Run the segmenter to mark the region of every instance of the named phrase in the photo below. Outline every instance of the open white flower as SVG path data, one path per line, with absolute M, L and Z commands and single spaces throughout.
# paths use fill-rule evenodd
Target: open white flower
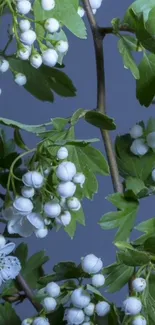
M 17 257 L 11 256 L 6 256 L 8 255 L 14 250 L 15 246 L 15 244 L 11 242 L 2 247 L 1 249 L 0 247 L 0 285 L 4 282 L 11 279 L 15 279 L 16 277 L 19 273 L 21 269 L 21 265 L 20 262 Z

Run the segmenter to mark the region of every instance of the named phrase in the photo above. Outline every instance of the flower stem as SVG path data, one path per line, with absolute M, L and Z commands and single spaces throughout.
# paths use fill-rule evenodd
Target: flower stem
M 34 300 L 34 296 L 33 292 L 21 274 L 19 274 L 16 279 L 20 287 L 24 292 L 26 296 L 37 311 L 39 312 L 43 309 L 41 304 L 40 304 L 36 301 Z

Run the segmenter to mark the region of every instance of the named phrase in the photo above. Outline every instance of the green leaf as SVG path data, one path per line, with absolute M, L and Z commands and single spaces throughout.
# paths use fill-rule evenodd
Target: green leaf
M 29 125 L 23 124 L 19 122 L 8 119 L 1 117 L 0 118 L 0 124 L 14 128 L 16 128 L 27 131 L 28 132 L 34 133 L 38 133 L 42 132 L 46 130 L 45 125 L 46 127 L 46 123 L 39 125 Z
M 121 263 L 117 264 L 116 263 L 108 267 L 104 268 L 102 273 L 107 275 L 105 283 L 105 285 L 103 286 L 107 287 L 107 291 L 110 293 L 113 293 L 119 291 L 129 280 L 132 276 L 134 271 L 134 267 L 128 266 Z
M 53 119 L 52 120 L 52 124 L 55 130 L 59 131 L 63 131 L 67 124 L 68 124 L 69 120 L 70 119 L 60 118 L 55 118 Z
M 136 92 L 138 101 L 139 99 L 140 104 L 145 106 L 148 107 L 151 103 L 155 95 L 154 82 L 155 84 L 155 54 L 145 55 L 147 54 L 145 54 L 139 66 L 140 78 L 137 82 L 136 87 Z
M 145 132 L 146 136 L 147 135 L 150 133 L 155 131 L 155 118 L 152 118 L 152 117 L 148 120 Z
M 144 243 L 144 247 L 145 251 L 147 251 L 151 253 L 155 254 L 155 236 L 152 236 L 147 239 L 146 240 Z
M 27 83 L 25 84 L 24 88 L 39 100 L 53 102 L 54 98 L 54 96 L 52 92 L 52 90 L 58 94 L 62 96 L 69 97 L 75 96 L 75 92 L 76 90 L 72 82 L 67 76 L 66 74 L 62 72 L 55 68 L 51 68 L 43 66 L 41 68 L 37 69 L 33 68 L 29 63 L 30 62 L 22 61 L 14 57 L 10 57 L 9 59 L 10 67 L 11 67 L 13 71 L 22 73 L 26 75 L 27 79 Z
M 144 183 L 141 179 L 134 177 L 130 177 L 130 176 L 125 180 L 126 188 L 127 190 L 131 190 L 133 191 L 135 195 L 137 195 L 141 193 L 147 194 L 148 192 L 148 190 Z
M 84 117 L 86 112 L 88 112 L 86 110 L 79 108 L 81 109 L 79 109 L 76 111 L 74 113 L 71 118 L 71 125 L 75 125 L 79 120 L 80 118 Z
M 134 20 L 132 19 L 131 10 L 132 9 L 134 13 L 138 15 L 139 14 L 143 13 L 145 23 L 148 19 L 148 17 L 149 13 L 154 6 L 154 0 L 135 0 L 128 9 L 124 18 L 124 23 L 128 24 L 129 26 L 133 28 L 135 27 Z
M 14 130 L 14 138 L 15 142 L 19 148 L 23 149 L 24 150 L 28 150 L 28 148 L 24 142 L 24 140 L 23 140 L 19 130 L 20 129 L 16 128 Z
M 155 230 L 155 218 L 152 218 L 139 224 L 135 227 L 135 229 L 141 232 L 143 232 L 146 234 L 141 236 L 136 240 L 134 242 L 134 244 L 139 245 L 144 244 L 145 241 L 150 237 L 154 236 Z
M 73 5 L 72 1 L 68 0 L 63 0 L 63 5 L 61 0 L 56 0 L 56 5 L 54 9 L 50 11 L 44 11 L 41 6 L 41 4 L 39 0 L 35 0 L 35 2 L 33 8 L 34 12 L 35 20 L 43 21 L 49 18 L 56 18 L 61 24 L 66 26 L 70 31 L 78 37 L 84 39 L 85 39 L 87 35 L 86 32 L 86 28 L 83 21 L 77 13 L 77 11 L 75 7 L 75 5 Z
M 103 230 L 119 228 L 116 234 L 115 238 L 115 242 L 128 240 L 130 236 L 130 234 L 134 226 L 135 221 L 138 209 L 138 203 L 135 201 L 127 201 L 119 192 L 108 197 L 107 199 L 119 209 L 121 210 L 119 211 L 106 213 L 100 220 L 99 224 Z
M 116 126 L 114 122 L 114 119 L 112 119 L 107 116 L 96 111 L 88 111 L 85 115 L 84 117 L 87 122 L 99 128 L 107 130 L 112 130 L 116 129 Z
M 116 138 L 115 146 L 116 150 L 116 156 L 118 164 L 120 175 L 125 178 L 129 176 L 131 177 L 135 177 L 143 181 L 143 182 L 147 181 L 147 180 L 150 175 L 152 170 L 155 163 L 155 153 L 152 152 L 154 151 L 149 151 L 145 156 L 139 157 L 136 156 L 130 152 L 130 147 L 132 143 L 132 140 L 129 134 L 127 134 Z
M 59 306 L 56 311 L 52 312 L 52 313 L 47 315 L 48 318 L 50 322 L 50 324 L 55 325 L 64 325 L 67 323 L 63 320 L 64 318 L 64 316 L 65 310 L 63 306 Z
M 15 312 L 14 308 L 8 303 L 3 304 L 5 305 L 0 304 L 0 324 L 3 325 L 21 325 L 21 321 L 20 319 Z
M 87 284 L 86 287 L 86 289 L 97 296 L 101 297 L 103 300 L 103 294 L 102 296 L 101 292 L 91 285 Z
M 82 207 L 79 211 L 75 212 L 72 211 L 72 219 L 69 225 L 64 228 L 64 229 L 69 235 L 72 238 L 72 240 L 75 234 L 76 228 L 76 224 L 78 223 L 84 226 L 85 226 L 85 218 L 84 213 Z
M 134 37 L 130 35 L 123 35 L 123 40 L 124 38 L 125 42 L 127 45 L 130 51 L 132 51 L 141 52 L 142 50 L 141 44 L 140 44 L 139 40 Z
M 118 42 L 118 47 L 119 51 L 122 56 L 123 60 L 124 68 L 129 69 L 131 69 L 130 70 L 132 74 L 135 79 L 139 79 L 139 70 L 132 56 L 131 52 L 130 47 L 127 42 L 125 37 L 123 36 L 122 35 Z
M 72 262 L 61 262 L 54 266 L 53 271 L 56 273 L 49 275 L 45 276 L 39 279 L 39 283 L 45 285 L 51 281 L 59 281 L 71 279 L 77 279 L 83 277 L 88 278 L 90 277 L 88 274 L 84 273 L 82 269 L 74 263 Z
M 124 251 L 120 251 L 117 253 L 118 259 L 119 257 L 120 262 L 124 263 L 125 265 L 132 266 L 140 266 L 149 264 L 150 260 L 150 259 L 146 252 L 130 249 L 125 249 Z
M 25 266 L 27 261 L 28 255 L 28 248 L 27 244 L 23 243 L 22 243 L 18 246 L 17 247 L 15 251 L 15 257 L 16 255 L 19 259 L 21 263 L 23 269 Z

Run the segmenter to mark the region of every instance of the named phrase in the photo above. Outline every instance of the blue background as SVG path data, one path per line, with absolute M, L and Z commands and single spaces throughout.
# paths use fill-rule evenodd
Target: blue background
M 2 94 L 0 98 L 1 116 L 29 124 L 39 124 L 45 122 L 54 117 L 66 117 L 70 115 L 79 108 L 92 109 L 96 107 L 96 77 L 94 53 L 92 37 L 88 26 L 88 40 L 81 40 L 68 33 L 70 47 L 67 55 L 65 59 L 65 71 L 73 81 L 77 89 L 77 97 L 71 98 L 67 98 L 56 97 L 54 104 L 40 102 L 28 93 L 24 88 L 17 86 L 14 82 L 10 72 L 1 75 L 0 86 L 2 89 Z M 53 230 L 45 239 L 39 240 L 34 236 L 25 240 L 29 245 L 29 249 L 30 255 L 44 248 L 50 257 L 50 261 L 45 265 L 45 269 L 48 273 L 52 272 L 53 265 L 61 261 L 71 260 L 79 263 L 80 257 L 89 253 L 93 253 L 102 258 L 105 266 L 115 261 L 115 249 L 112 243 L 115 231 L 103 231 L 97 223 L 103 214 L 113 209 L 113 208 L 104 198 L 113 191 L 112 185 L 110 177 L 99 177 L 99 193 L 95 196 L 93 201 L 84 201 L 83 205 L 86 217 L 86 227 L 78 226 L 75 238 L 71 241 L 67 234 L 62 230 L 57 233 Z M 117 126 L 116 132 L 111 132 L 112 140 L 118 134 L 128 133 L 130 127 L 138 121 L 143 119 L 145 121 L 151 116 L 155 116 L 153 104 L 150 108 L 141 107 L 136 99 L 135 90 L 135 81 L 130 72 L 123 68 L 122 60 L 117 48 L 117 38 L 109 34 L 104 40 L 105 60 L 106 86 L 106 100 L 108 115 L 115 118 Z M 103 0 L 102 8 L 97 12 L 96 17 L 100 25 L 109 26 L 112 18 L 117 17 L 122 18 L 125 11 L 132 2 L 128 0 L 124 1 Z M 138 222 L 154 216 L 154 198 L 150 198 L 141 200 L 140 211 L 138 215 Z M 95 137 L 100 138 L 100 133 L 98 129 L 83 122 L 80 122 L 77 129 L 77 137 L 85 139 Z M 34 308 L 27 302 L 16 307 L 22 319 L 30 316 L 34 314 Z M 106 296 L 119 305 L 126 296 L 127 292 L 125 287 L 121 292 Z M 6 15 L 1 30 L 3 37 L 0 43 L 1 48 L 5 43 L 6 37 L 6 27 L 9 19 Z M 30 147 L 35 146 L 36 139 L 29 134 L 25 134 L 25 139 Z M 102 141 L 95 146 L 104 152 Z M 8 136 L 11 136 L 11 130 L 7 128 Z

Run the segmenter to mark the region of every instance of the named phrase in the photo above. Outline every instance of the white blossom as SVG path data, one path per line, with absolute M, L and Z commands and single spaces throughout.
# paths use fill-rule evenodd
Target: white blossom
M 105 281 L 105 279 L 104 275 L 100 274 L 95 274 L 94 276 L 93 274 L 92 281 L 92 285 L 96 287 L 100 287 L 104 285 Z
M 52 201 L 45 203 L 44 207 L 44 211 L 47 216 L 51 218 L 55 218 L 59 216 L 61 212 L 61 208 L 60 204 Z
M 43 317 L 39 317 L 35 318 L 32 324 L 33 325 L 50 325 L 50 324 L 47 318 Z
M 132 282 L 132 286 L 134 291 L 137 292 L 143 292 L 145 290 L 146 286 L 146 280 L 143 278 L 135 278 Z
M 143 134 L 143 129 L 139 124 L 138 126 L 137 124 L 133 126 L 130 131 L 130 136 L 134 139 L 141 137 Z
M 147 144 L 146 144 L 144 139 L 143 139 L 140 138 L 136 139 L 133 141 L 131 147 L 130 145 L 130 150 L 134 155 L 141 156 L 145 155 L 148 152 L 149 148 Z
M 95 308 L 97 315 L 101 317 L 102 315 L 102 317 L 106 315 L 110 312 L 110 307 L 109 303 L 108 303 L 105 301 L 100 301 L 102 302 L 98 302 L 95 307 Z
M 30 20 L 25 19 L 21 19 L 19 22 L 19 27 L 22 32 L 24 32 L 30 29 L 31 25 L 29 21 Z
M 152 132 L 148 134 L 146 138 L 148 146 L 153 149 L 155 148 L 155 132 Z
M 48 234 L 48 229 L 46 227 L 39 229 L 35 230 L 35 233 L 36 237 L 41 239 L 46 237 Z
M 34 188 L 32 187 L 23 186 L 21 190 L 21 193 L 23 197 L 28 198 L 32 198 L 34 196 L 35 192 Z
M 53 49 L 48 49 L 44 51 L 42 55 L 42 59 L 44 64 L 50 67 L 54 67 L 56 64 L 58 60 L 58 56 L 57 52 Z
M 90 4 L 90 5 L 92 8 L 93 9 L 99 9 L 100 5 L 101 7 L 102 1 L 103 0 L 89 0 Z
M 87 307 L 90 302 L 90 296 L 84 289 L 80 287 L 80 288 L 75 289 L 72 293 L 71 297 L 71 301 L 74 306 L 74 307 L 81 308 L 81 309 Z
M 31 2 L 27 0 L 20 0 L 22 1 L 18 1 L 16 5 L 17 10 L 20 14 L 25 15 L 29 13 L 31 9 Z
M 25 185 L 29 187 L 33 187 L 37 189 L 42 187 L 44 182 L 44 178 L 42 174 L 40 172 L 34 171 L 28 171 L 27 173 L 23 175 L 22 180 Z
M 9 69 L 9 62 L 5 59 L 1 57 L 0 58 L 0 72 L 4 73 L 5 72 Z
M 41 303 L 43 306 L 43 307 L 47 313 L 55 310 L 57 305 L 57 304 L 56 300 L 52 297 L 46 297 L 46 299 L 45 297 Z
M 102 269 L 103 265 L 103 263 L 101 259 L 97 257 L 93 254 L 88 254 L 88 255 L 81 259 L 81 264 L 82 268 L 85 272 L 89 274 L 93 274 L 97 273 Z
M 56 46 L 56 50 L 61 53 L 64 53 L 68 51 L 69 45 L 67 41 L 66 41 L 61 40 L 57 42 Z
M 48 11 L 52 10 L 53 8 L 54 10 L 55 4 L 55 0 L 41 0 L 41 5 L 43 9 L 43 10 Z
M 138 298 L 134 297 L 128 297 L 123 303 L 123 309 L 126 315 L 130 315 L 133 316 L 139 314 L 142 308 L 142 304 L 140 300 Z
M 29 49 L 24 46 L 25 47 L 23 47 L 19 50 L 17 54 L 20 59 L 23 60 L 28 60 L 29 56 L 30 56 L 30 52 Z
M 82 173 L 78 173 L 74 175 L 76 176 L 73 177 L 73 182 L 77 184 L 80 184 L 80 187 L 83 188 L 83 184 L 85 183 L 85 175 Z
M 142 315 L 139 315 L 135 317 L 132 322 L 132 325 L 147 325 L 147 321 L 146 320 Z
M 26 318 L 28 319 L 24 319 L 21 324 L 22 325 L 31 325 L 32 323 L 32 319 L 30 318 Z
M 22 215 L 26 215 L 30 213 L 31 213 L 31 212 L 33 209 L 33 204 L 31 200 L 27 198 L 20 196 L 22 197 L 18 197 L 14 200 L 13 204 L 13 208 L 14 207 L 16 211 Z
M 62 181 L 68 182 L 66 181 L 71 181 L 74 176 L 76 173 L 76 167 L 74 163 L 67 161 L 60 163 L 57 168 L 56 170 L 56 174 L 59 180 L 60 179 Z
M 70 324 L 78 325 L 83 323 L 84 319 L 85 315 L 84 317 L 84 313 L 81 309 L 75 308 L 71 308 L 67 310 L 66 317 L 67 322 Z
M 66 147 L 61 147 L 57 152 L 57 158 L 61 160 L 66 159 L 68 156 L 68 151 Z
M 4 282 L 9 280 L 11 279 L 15 279 L 16 277 L 19 273 L 21 269 L 21 265 L 20 262 L 17 257 L 11 256 L 6 256 L 8 255 L 14 250 L 15 246 L 15 244 L 11 242 L 7 244 L 6 244 L 1 248 L 0 249 L 0 285 Z
M 69 211 L 65 211 L 58 217 L 60 218 L 56 218 L 56 222 L 59 224 L 63 225 L 64 227 L 70 224 L 72 218 L 70 212 Z
M 84 309 L 84 313 L 88 316 L 92 316 L 94 313 L 95 308 L 95 304 L 90 302 Z
M 36 39 L 36 33 L 32 30 L 30 29 L 26 31 L 21 33 L 20 38 L 22 42 L 26 44 L 31 46 L 35 41 Z
M 2 235 L 0 235 L 0 248 L 3 248 L 5 246 L 6 242 L 6 240 L 4 236 Z
M 40 54 L 38 53 L 34 54 L 30 57 L 30 62 L 33 67 L 37 69 L 42 65 L 42 58 Z
M 26 84 L 27 80 L 26 76 L 25 75 L 21 73 L 17 73 L 15 76 L 15 79 L 14 80 L 16 83 L 17 84 L 20 86 L 24 86 Z
M 50 296 L 54 298 L 58 297 L 60 294 L 60 287 L 57 283 L 53 282 L 51 282 L 47 284 L 45 288 L 46 293 Z
M 59 21 L 57 19 L 53 18 L 48 18 L 45 22 L 44 26 L 46 30 L 50 33 L 54 33 L 58 31 L 60 27 Z
M 64 198 L 68 198 L 73 196 L 76 190 L 76 187 L 74 183 L 70 181 L 66 182 L 63 182 L 59 183 L 58 188 L 57 186 L 57 191 L 60 196 Z
M 81 204 L 79 200 L 75 197 L 72 197 L 68 199 L 67 202 L 67 207 L 72 211 L 77 211 L 81 208 Z

